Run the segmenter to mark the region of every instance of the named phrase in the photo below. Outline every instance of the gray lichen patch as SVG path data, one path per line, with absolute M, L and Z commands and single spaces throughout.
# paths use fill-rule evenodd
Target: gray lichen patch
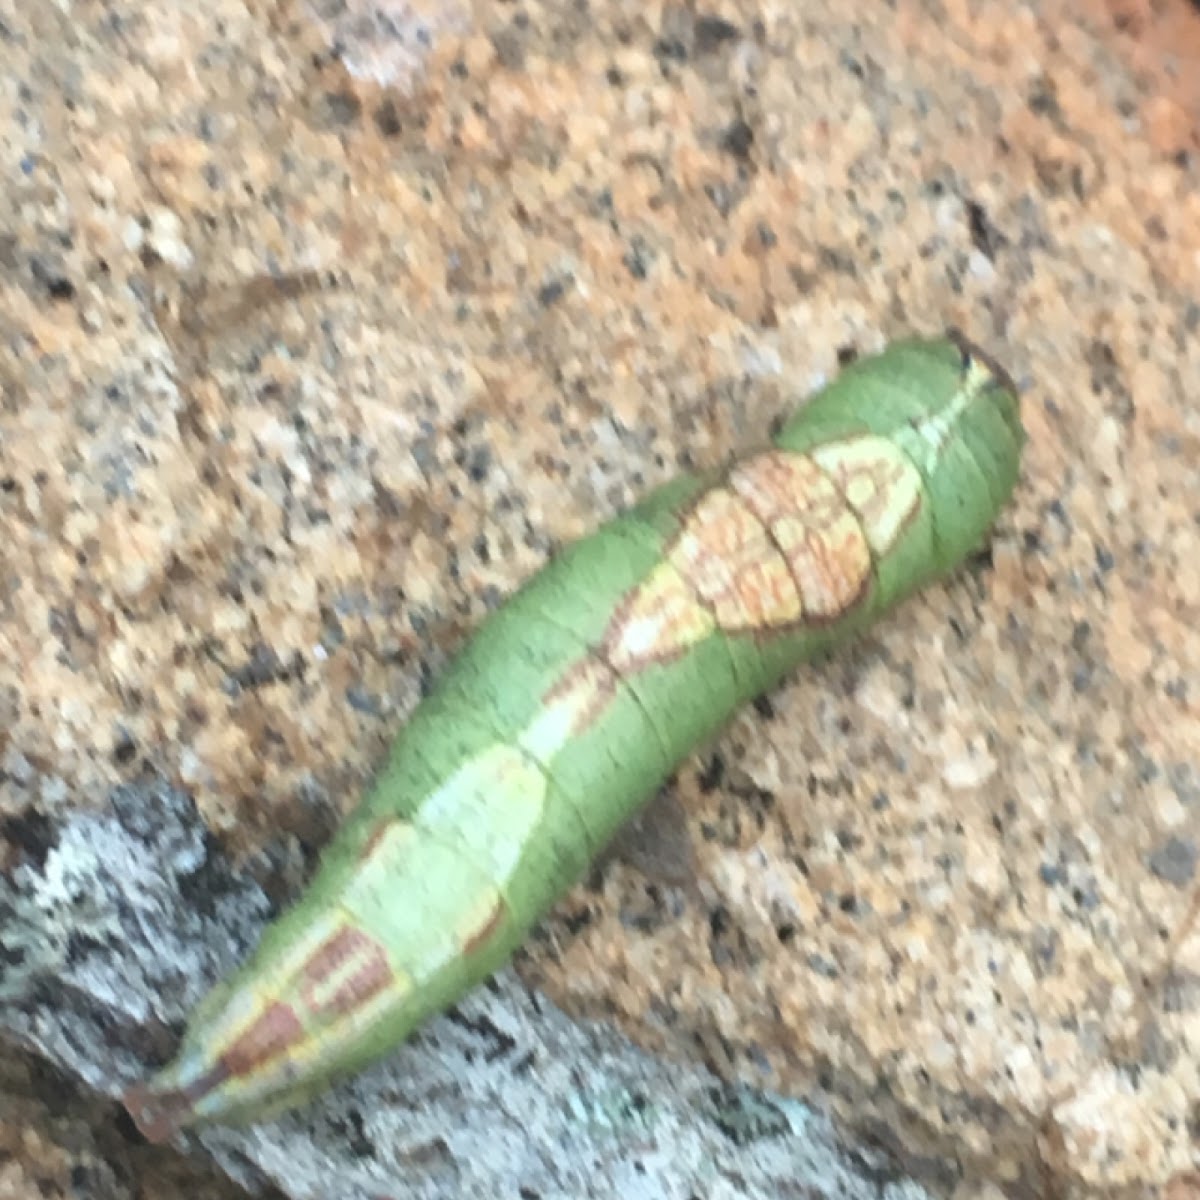
M 696 1068 L 662 1062 L 639 1051 L 609 1027 L 574 1024 L 506 972 L 389 1059 L 307 1109 L 243 1130 L 216 1129 L 179 1138 L 179 1145 L 209 1156 L 251 1191 L 276 1186 L 294 1200 L 327 1197 L 437 1200 L 456 1195 L 587 1196 L 612 1200 L 712 1193 L 713 1186 L 768 1200 L 798 1186 L 814 1200 L 927 1200 L 921 1188 L 904 1180 L 890 1160 L 842 1146 L 825 1119 L 798 1102 L 720 1083 Z M 254 942 L 270 907 L 247 871 L 233 869 L 206 833 L 189 798 L 163 785 L 120 788 L 101 810 L 66 818 L 44 860 L 0 879 L 0 1033 L 43 1056 L 94 1094 L 111 1097 L 170 1053 L 186 1013 L 200 996 Z

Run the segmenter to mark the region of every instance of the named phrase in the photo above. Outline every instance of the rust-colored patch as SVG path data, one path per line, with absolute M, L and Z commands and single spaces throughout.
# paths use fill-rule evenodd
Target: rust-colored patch
M 719 486 L 705 495 L 692 511 L 668 552 L 678 571 L 711 612 L 718 626 L 726 632 L 739 632 L 789 624 L 801 617 L 801 600 L 785 560 L 758 516 L 735 491 Z
M 380 944 L 360 929 L 345 924 L 317 947 L 305 963 L 300 974 L 300 995 L 308 1013 L 315 1017 L 345 1016 L 361 1007 L 394 981 L 395 975 Z
M 751 459 L 731 472 L 728 484 L 707 490 L 683 515 L 679 531 L 664 547 L 664 558 L 618 605 L 595 654 L 582 658 L 544 695 L 544 704 L 571 707 L 574 731 L 588 726 L 611 699 L 616 679 L 637 673 L 652 664 L 670 662 L 718 630 L 728 634 L 767 632 L 834 620 L 860 600 L 870 584 L 871 552 L 862 524 L 828 474 L 807 455 L 772 450 Z
M 826 472 L 806 455 L 772 451 L 754 457 L 731 473 L 728 484 L 707 490 L 683 516 L 679 531 L 664 548 L 664 560 L 620 602 L 601 642 L 600 654 L 619 678 L 674 659 L 718 630 L 730 634 L 778 630 L 837 618 L 860 599 L 870 582 L 871 556 L 862 525 Z M 560 700 L 589 681 L 593 694 L 588 704 L 580 707 L 577 729 L 593 719 L 612 694 L 612 681 L 591 679 L 594 669 L 586 658 L 547 693 L 547 701 Z
M 375 959 L 362 965 L 343 981 L 315 1014 L 325 1017 L 339 1017 L 349 1015 L 366 1007 L 367 1003 L 394 984 L 398 978 L 385 961 Z
M 478 952 L 492 939 L 502 926 L 508 911 L 508 907 L 502 896 L 497 894 L 492 905 L 483 918 L 462 940 L 462 949 L 465 956 L 470 956 Z
M 319 986 L 348 964 L 356 960 L 366 951 L 370 951 L 374 945 L 371 939 L 359 929 L 349 925 L 343 925 L 317 947 L 306 961 L 301 971 L 301 977 L 307 987 Z
M 835 490 L 831 488 L 825 475 L 807 455 L 780 451 L 767 451 L 751 458 L 735 467 L 730 475 L 730 485 L 744 499 L 755 514 L 768 528 L 780 520 L 801 512 L 818 516 L 838 500 Z
M 770 531 L 771 536 L 784 557 L 802 599 L 804 621 L 832 621 L 853 606 L 864 593 L 870 578 L 871 554 L 862 526 L 826 473 L 807 455 L 775 451 L 756 456 L 731 473 L 731 484 Z
M 812 528 L 799 521 L 783 523 L 780 536 L 804 597 L 806 619 L 813 622 L 833 621 L 855 606 L 865 594 L 870 581 L 871 555 L 861 529 L 851 513 L 845 512 L 827 528 Z
M 236 1039 L 220 1057 L 220 1063 L 232 1078 L 239 1078 L 251 1075 L 268 1062 L 282 1056 L 305 1037 L 303 1025 L 292 1007 L 279 1001 L 273 1001 L 265 1009 Z

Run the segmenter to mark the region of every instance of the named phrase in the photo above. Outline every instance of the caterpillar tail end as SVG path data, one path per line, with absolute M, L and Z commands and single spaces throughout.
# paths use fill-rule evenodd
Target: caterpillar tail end
M 197 1120 L 196 1103 L 198 1098 L 194 1089 L 172 1086 L 153 1077 L 128 1088 L 122 1095 L 122 1103 L 140 1132 L 148 1141 L 158 1144 L 168 1141 L 177 1133 Z
M 411 989 L 408 980 L 392 968 L 381 943 L 338 914 L 321 913 L 315 918 L 296 908 L 292 920 L 308 920 L 310 928 L 299 937 L 284 939 L 276 933 L 276 943 L 211 992 L 194 1014 L 172 1061 L 125 1091 L 122 1102 L 139 1130 L 150 1142 L 165 1142 L 186 1127 L 210 1124 L 243 1125 L 273 1116 L 310 1098 L 334 1077 L 358 1069 L 407 1030 L 396 1022 Z

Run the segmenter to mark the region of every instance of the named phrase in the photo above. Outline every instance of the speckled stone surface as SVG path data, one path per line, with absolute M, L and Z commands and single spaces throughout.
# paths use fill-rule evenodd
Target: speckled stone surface
M 164 1200 L 187 1196 L 188 1200 L 237 1200 L 246 1193 L 203 1159 L 183 1157 L 170 1148 L 133 1145 L 114 1114 L 114 1106 L 101 1099 L 71 1103 L 65 1098 L 73 1093 L 71 1082 L 46 1064 L 7 1045 L 0 1057 L 0 1200 L 82 1200 L 93 1197 L 109 1200 Z M 280 1200 L 281 1193 L 264 1192 L 264 1200 Z
M 455 4 L 214 2 L 0 9 L 0 523 L 0 870 L 66 812 L 151 768 L 193 794 L 213 833 L 282 889 L 293 887 L 429 679 L 478 619 L 561 545 L 679 469 L 752 447 L 849 353 L 954 323 L 988 346 L 1023 383 L 1030 440 L 1020 492 L 985 559 L 747 715 L 682 770 L 676 788 L 696 866 L 689 886 L 668 886 L 619 859 L 561 904 L 521 967 L 571 1013 L 609 1018 L 647 1047 L 787 1092 L 827 1092 L 847 1129 L 893 1143 L 942 1190 L 1138 1194 L 1192 1187 L 1200 1090 L 1200 891 L 1200 188 L 1194 94 L 1115 31 L 1103 9 L 929 0 L 880 5 Z M 1177 49 L 1200 19 L 1181 8 Z

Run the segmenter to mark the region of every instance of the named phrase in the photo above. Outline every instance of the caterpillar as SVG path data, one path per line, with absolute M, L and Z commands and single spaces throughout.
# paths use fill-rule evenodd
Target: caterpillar
M 200 1003 L 173 1062 L 124 1093 L 124 1104 L 147 1138 L 160 1142 L 189 1124 L 251 1121 L 299 1104 L 381 1056 L 504 964 L 549 906 L 583 875 L 601 849 L 695 747 L 714 736 L 739 706 L 775 685 L 798 664 L 835 646 L 914 590 L 957 567 L 981 542 L 1015 487 L 1024 438 L 1017 389 L 1003 370 L 957 332 L 936 339 L 901 341 L 846 368 L 782 427 L 770 445 L 725 469 L 681 475 L 555 557 L 483 623 L 404 726 L 371 788 L 332 840 L 306 893 L 267 929 L 250 961 Z

